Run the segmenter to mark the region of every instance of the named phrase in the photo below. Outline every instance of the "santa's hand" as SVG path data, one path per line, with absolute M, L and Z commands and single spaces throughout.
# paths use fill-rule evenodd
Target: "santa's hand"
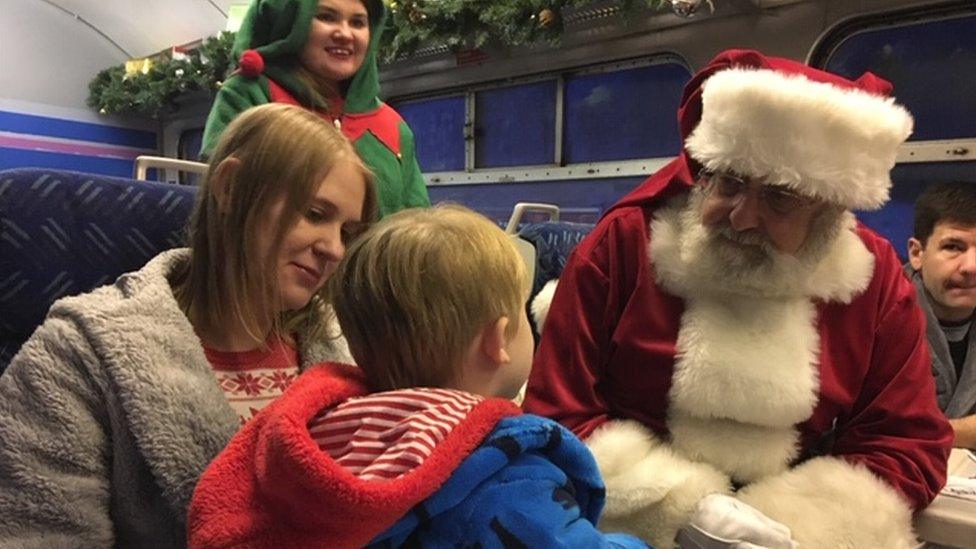
M 796 549 L 797 544 L 792 541 L 790 528 L 770 518 L 754 508 L 730 496 L 719 494 L 711 494 L 700 501 L 689 524 L 680 531 L 677 539 L 682 548 L 709 548 L 750 549 L 759 547 L 777 549 Z

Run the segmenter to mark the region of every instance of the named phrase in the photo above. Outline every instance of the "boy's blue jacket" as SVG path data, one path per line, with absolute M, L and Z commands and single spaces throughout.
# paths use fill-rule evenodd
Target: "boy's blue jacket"
M 366 392 L 358 368 L 325 363 L 306 372 L 277 401 L 247 424 L 205 471 L 195 491 L 189 515 L 189 543 L 191 547 L 401 547 L 647 547 L 639 539 L 623 534 L 602 534 L 595 526 L 604 503 L 604 488 L 596 464 L 586 447 L 571 433 L 554 422 L 536 416 L 522 415 L 515 405 L 503 399 L 487 399 L 476 405 L 420 466 L 396 478 L 379 481 L 362 480 L 338 464 L 312 440 L 307 425 L 318 412 Z

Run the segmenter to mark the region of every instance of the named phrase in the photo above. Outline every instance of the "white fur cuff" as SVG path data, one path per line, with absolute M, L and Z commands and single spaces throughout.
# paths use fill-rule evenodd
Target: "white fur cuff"
M 548 281 L 536 295 L 531 302 L 530 310 L 537 329 L 537 333 L 541 334 L 558 283 L 558 279 L 554 279 Z
M 587 442 L 598 464 L 607 488 L 607 503 L 599 526 L 606 531 L 625 531 L 636 535 L 660 548 L 673 547 L 677 530 L 688 522 L 699 500 L 711 493 L 730 493 L 730 480 L 726 475 L 706 464 L 690 461 L 676 454 L 649 431 L 637 422 L 624 420 L 607 423 L 591 435 Z
M 866 548 L 908 549 L 917 545 L 911 526 L 911 508 L 899 493 L 864 467 L 833 457 L 820 457 L 811 460 L 789 471 L 752 484 L 739 492 L 739 499 L 753 506 L 773 519 L 783 523 L 791 529 L 794 539 L 802 548 Z

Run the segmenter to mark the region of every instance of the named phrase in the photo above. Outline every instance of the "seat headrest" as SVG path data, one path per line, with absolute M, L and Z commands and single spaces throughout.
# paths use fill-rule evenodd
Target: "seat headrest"
M 27 168 L 0 171 L 0 311 L 0 370 L 44 318 L 51 303 L 62 296 L 79 294 L 113 281 L 121 274 L 138 269 L 161 251 L 183 245 L 183 229 L 195 201 L 196 188 L 59 170 Z

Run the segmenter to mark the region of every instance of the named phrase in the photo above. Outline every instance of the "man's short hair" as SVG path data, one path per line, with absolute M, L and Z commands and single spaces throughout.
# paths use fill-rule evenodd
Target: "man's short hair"
M 529 285 L 526 267 L 510 237 L 488 218 L 460 206 L 448 205 L 433 208 L 405 210 L 384 218 L 353 244 L 329 282 L 331 299 L 353 357 L 366 376 L 371 391 L 380 391 L 422 386 L 440 387 L 456 379 L 457 369 L 479 331 L 502 316 L 510 318 L 506 335 L 513 337 L 518 328 Z
M 968 226 L 976 226 L 976 183 L 953 181 L 932 184 L 919 196 L 915 203 L 914 216 L 914 236 L 924 246 L 939 222 L 952 222 Z

